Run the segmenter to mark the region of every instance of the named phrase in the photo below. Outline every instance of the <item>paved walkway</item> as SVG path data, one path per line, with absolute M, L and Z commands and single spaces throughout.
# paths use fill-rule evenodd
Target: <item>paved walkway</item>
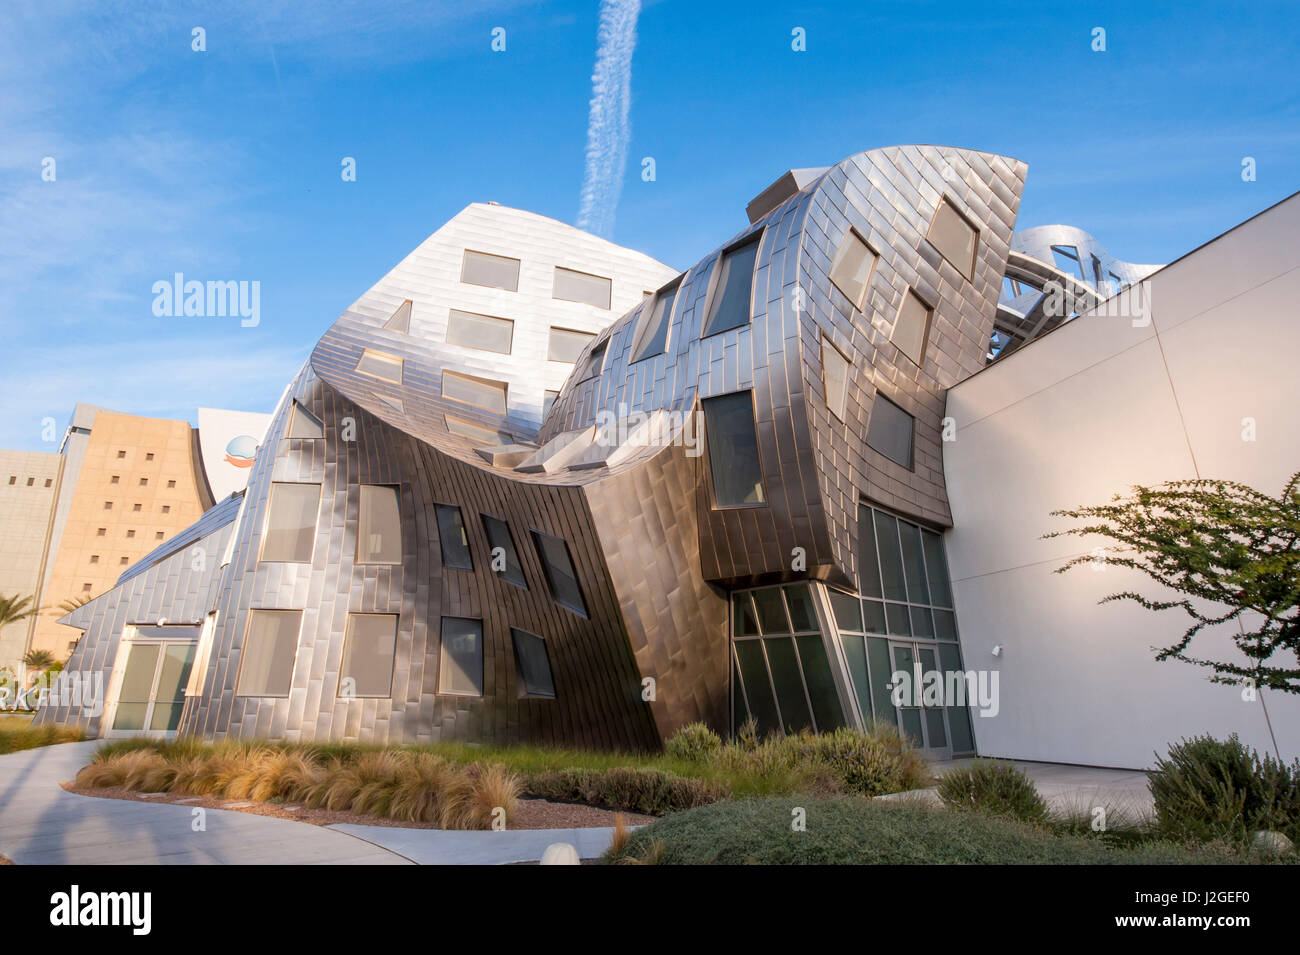
M 0 854 L 19 864 L 497 864 L 538 861 L 551 843 L 568 842 L 586 859 L 601 855 L 611 842 L 613 829 L 517 830 L 498 832 L 467 832 L 340 824 L 326 827 L 230 810 L 205 810 L 205 831 L 193 832 L 194 809 L 183 805 L 91 797 L 65 792 L 58 783 L 72 779 L 99 745 L 98 740 L 49 746 L 0 756 Z
M 226 810 L 205 811 L 206 831 L 192 831 L 193 810 L 185 806 L 82 796 L 63 791 L 58 783 L 72 779 L 99 745 L 96 741 L 49 746 L 0 756 L 0 854 L 19 864 L 410 864 L 404 857 L 331 828 Z
M 1087 815 L 1096 807 L 1104 807 L 1112 821 L 1117 818 L 1132 822 L 1144 821 L 1154 816 L 1154 802 L 1149 790 L 1146 773 L 1141 771 L 1010 760 L 996 760 L 1022 769 L 1034 782 L 1039 793 L 1053 812 L 1072 815 Z M 934 772 L 941 774 L 951 769 L 968 766 L 975 762 L 971 757 L 933 763 Z M 895 798 L 938 802 L 937 791 L 930 789 L 912 793 L 897 794 Z

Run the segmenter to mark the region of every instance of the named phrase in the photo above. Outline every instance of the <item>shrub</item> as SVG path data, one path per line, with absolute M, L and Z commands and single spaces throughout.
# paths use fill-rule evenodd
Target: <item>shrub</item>
M 658 770 L 627 767 L 619 767 L 606 770 L 572 770 L 552 771 L 535 774 L 527 781 L 527 791 L 544 798 L 583 802 L 619 810 L 655 815 L 701 806 L 726 798 L 729 793 L 725 786 L 703 779 L 678 776 Z
M 1157 827 L 1168 838 L 1205 841 L 1222 840 L 1244 844 L 1255 830 L 1281 831 L 1294 842 L 1300 839 L 1300 760 L 1289 766 L 1244 746 L 1235 734 L 1223 742 L 1207 735 L 1183 740 L 1170 747 L 1167 759 L 1158 759 L 1156 768 L 1148 773 L 1148 783 L 1155 802 Z
M 1170 843 L 1149 843 L 1131 849 L 1112 847 L 1098 840 L 1064 836 L 1008 818 L 898 806 L 860 797 L 843 796 L 825 800 L 782 797 L 722 802 L 665 817 L 633 833 L 617 853 L 606 854 L 604 861 L 618 863 L 633 861 L 672 864 L 855 864 L 1207 864 L 1245 862 L 1251 857 L 1221 849 L 1190 850 Z M 796 832 L 790 824 L 795 807 L 806 811 L 806 830 Z
M 938 794 L 945 805 L 952 809 L 1004 816 L 1027 822 L 1040 822 L 1046 817 L 1046 805 L 1033 782 L 1021 769 L 995 761 L 977 760 L 970 768 L 950 770 L 941 777 L 938 786 Z
M 930 768 L 919 751 L 910 747 L 895 727 L 878 725 L 865 733 L 845 728 L 818 735 L 802 735 L 788 738 L 787 743 L 799 758 L 827 768 L 843 786 L 844 790 L 861 795 L 876 796 L 924 787 L 930 780 Z
M 81 728 L 73 726 L 47 725 L 33 728 L 25 725 L 18 728 L 11 728 L 0 722 L 0 754 L 4 754 L 56 744 L 83 740 L 85 736 Z M 24 722 L 14 717 L 13 723 Z
M 668 756 L 674 758 L 692 762 L 710 762 L 716 758 L 723 746 L 721 738 L 704 723 L 694 722 L 683 727 L 666 742 L 665 749 Z

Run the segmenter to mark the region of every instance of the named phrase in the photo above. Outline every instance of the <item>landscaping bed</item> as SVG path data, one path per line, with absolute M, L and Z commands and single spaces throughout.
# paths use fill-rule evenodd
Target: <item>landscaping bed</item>
M 60 743 L 80 741 L 85 739 L 84 733 L 80 728 L 61 726 L 44 726 L 35 728 L 30 725 L 34 717 L 30 715 L 0 714 L 0 755 Z
M 1057 864 L 1151 864 L 1174 865 L 1235 864 L 1258 860 L 1225 845 L 1191 848 L 1159 840 L 1125 848 L 1097 838 L 1058 834 L 1047 828 L 999 816 L 903 806 L 857 797 L 812 798 L 771 797 L 724 802 L 668 816 L 630 835 L 622 846 L 612 850 L 605 861 L 695 865 Z M 791 825 L 799 808 L 806 814 L 806 829 L 797 832 Z

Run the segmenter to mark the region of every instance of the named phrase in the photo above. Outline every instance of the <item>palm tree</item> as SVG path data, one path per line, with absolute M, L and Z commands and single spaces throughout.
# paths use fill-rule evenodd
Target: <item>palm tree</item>
M 0 596 L 0 628 L 28 618 L 36 614 L 39 608 L 33 605 L 32 595 L 24 596 L 16 594 L 11 597 Z
M 62 601 L 57 608 L 66 614 L 73 612 L 92 600 L 94 598 L 87 594 L 80 594 Z
M 23 664 L 29 668 L 37 670 L 44 670 L 54 665 L 56 661 L 53 655 L 50 651 L 42 649 L 30 649 L 22 658 Z

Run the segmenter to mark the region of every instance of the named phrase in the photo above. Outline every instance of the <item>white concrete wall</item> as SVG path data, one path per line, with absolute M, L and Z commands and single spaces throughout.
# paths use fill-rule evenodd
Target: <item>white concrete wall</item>
M 1106 541 L 1071 537 L 1043 541 L 1041 534 L 1074 523 L 1049 516 L 1054 509 L 1106 502 L 1131 486 L 1199 476 L 1235 480 L 1275 495 L 1300 464 L 1300 319 L 1300 196 L 1295 196 L 1168 266 L 1150 278 L 1151 324 L 1138 328 L 1126 317 L 1085 314 L 955 387 L 949 392 L 947 413 L 957 421 L 957 438 L 943 447 L 954 525 L 947 542 L 966 667 L 1000 669 L 1001 710 L 996 717 L 973 719 L 981 754 L 1107 766 L 1146 767 L 1174 740 L 1206 732 L 1222 737 L 1233 732 L 1261 751 L 1274 749 L 1265 715 L 1284 758 L 1300 756 L 1300 696 L 1269 692 L 1261 703 L 1243 701 L 1240 688 L 1210 684 L 1207 669 L 1177 661 L 1155 662 L 1153 647 L 1172 645 L 1192 621 L 1179 609 L 1155 614 L 1129 602 L 1097 605 L 1105 594 L 1130 589 L 1155 595 L 1146 578 L 1115 568 L 1052 573 L 1068 559 Z M 1199 634 L 1190 650 L 1204 659 L 1240 658 L 1226 631 Z M 1254 418 L 1258 439 L 1242 440 L 1244 418 Z

